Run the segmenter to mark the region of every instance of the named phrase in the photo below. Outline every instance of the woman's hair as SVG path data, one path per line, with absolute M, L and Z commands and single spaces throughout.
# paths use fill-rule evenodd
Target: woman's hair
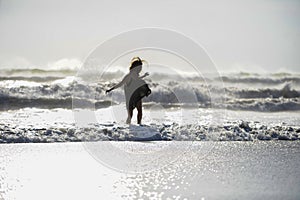
M 131 70 L 136 67 L 140 66 L 144 65 L 143 64 L 142 60 L 138 57 L 134 57 L 133 59 L 132 57 L 131 64 L 131 65 L 129 69 Z

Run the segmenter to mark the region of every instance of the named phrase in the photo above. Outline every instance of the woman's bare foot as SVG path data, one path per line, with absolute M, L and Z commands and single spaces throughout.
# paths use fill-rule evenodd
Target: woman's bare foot
M 126 121 L 126 124 L 131 124 L 131 118 L 129 116 Z

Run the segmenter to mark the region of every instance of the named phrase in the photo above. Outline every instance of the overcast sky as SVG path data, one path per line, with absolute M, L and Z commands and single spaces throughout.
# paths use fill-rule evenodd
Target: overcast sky
M 261 71 L 268 72 L 291 71 L 300 72 L 300 1 L 294 0 L 278 0 L 220 1 L 156 0 L 147 1 L 139 0 L 118 1 L 112 0 L 103 1 L 97 0 L 11 0 L 0 0 L 0 68 L 11 67 L 23 68 L 28 67 L 49 67 L 59 64 L 65 64 L 76 65 L 86 57 L 90 51 L 102 42 L 116 34 L 133 29 L 145 27 L 160 27 L 174 30 L 184 34 L 204 46 L 221 71 L 230 71 L 236 70 L 255 72 Z

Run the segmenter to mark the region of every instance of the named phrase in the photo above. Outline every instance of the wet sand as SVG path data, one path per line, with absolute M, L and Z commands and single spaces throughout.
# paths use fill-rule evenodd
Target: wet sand
M 5 199 L 140 199 L 168 199 L 289 199 L 300 199 L 300 168 L 300 145 L 299 141 L 287 141 L 217 142 L 194 142 L 187 148 L 184 142 L 177 142 L 171 155 L 178 155 L 176 160 L 168 164 L 163 168 L 159 168 L 137 174 L 133 173 L 118 172 L 94 159 L 95 155 L 88 154 L 85 143 L 16 144 L 0 144 L 0 151 L 0 195 Z M 134 150 L 145 148 L 149 150 L 149 146 L 159 147 L 163 144 L 168 145 L 167 141 L 146 143 L 136 142 L 113 142 L 109 144 L 122 149 L 131 149 L 131 154 L 138 153 Z M 135 160 L 137 166 L 142 164 Z M 150 153 L 144 152 L 145 156 Z

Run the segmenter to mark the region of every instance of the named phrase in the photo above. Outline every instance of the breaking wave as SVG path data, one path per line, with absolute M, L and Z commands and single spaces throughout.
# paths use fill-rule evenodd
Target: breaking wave
M 262 89 L 250 87 L 249 88 L 229 87 L 222 88 L 212 83 L 192 82 L 189 90 L 184 82 L 174 81 L 154 82 L 148 80 L 152 93 L 149 97 L 144 99 L 144 102 L 153 103 L 159 103 L 163 105 L 169 106 L 188 103 L 183 100 L 179 101 L 177 94 L 190 95 L 194 95 L 198 102 L 200 107 L 212 107 L 210 95 L 212 90 L 216 93 L 224 91 L 226 95 L 225 101 L 213 106 L 219 108 L 226 108 L 236 110 L 271 111 L 300 110 L 300 91 L 293 89 L 293 85 L 290 81 L 280 86 L 282 88 L 275 87 Z M 0 94 L 1 110 L 17 109 L 25 107 L 54 108 L 63 108 L 72 109 L 72 99 L 84 102 L 91 105 L 90 107 L 100 108 L 124 102 L 124 95 L 122 89 L 115 90 L 112 95 L 106 95 L 104 91 L 117 82 L 111 82 L 87 83 L 76 80 L 72 77 L 61 78 L 63 79 L 54 78 L 49 82 L 21 80 L 14 78 L 7 80 L 7 79 L 0 81 Z
M 17 126 L 13 128 L 2 124 L 0 124 L 0 143 L 33 143 L 66 142 L 101 141 L 184 141 L 242 141 L 265 140 L 300 140 L 300 127 L 284 126 L 267 126 L 258 122 L 236 121 L 233 122 L 216 126 L 198 125 L 196 124 L 180 125 L 176 123 L 168 124 L 153 124 L 150 126 L 137 126 L 133 125 L 127 126 L 121 126 L 117 124 L 97 124 L 86 127 L 79 128 L 71 127 L 33 128 L 35 127 L 23 128 Z M 137 135 L 137 132 L 150 135 L 148 137 Z

